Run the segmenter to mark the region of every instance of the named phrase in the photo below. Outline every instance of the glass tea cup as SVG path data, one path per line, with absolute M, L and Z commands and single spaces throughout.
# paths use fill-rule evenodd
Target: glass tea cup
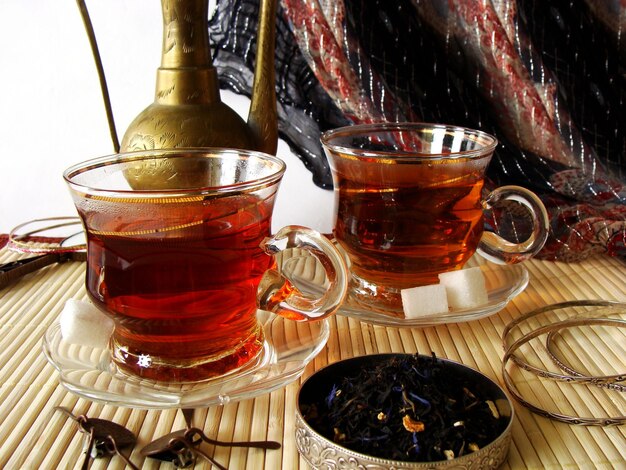
M 402 311 L 400 290 L 407 288 L 436 283 L 440 273 L 461 269 L 476 251 L 491 261 L 511 264 L 523 261 L 536 254 L 544 245 L 548 231 L 548 218 L 544 205 L 534 193 L 519 186 L 503 186 L 494 190 L 484 200 L 482 194 L 486 169 L 497 145 L 495 138 L 481 131 L 452 126 L 420 123 L 377 123 L 343 127 L 325 132 L 321 139 L 332 172 L 335 195 L 335 213 L 334 236 L 348 256 L 351 274 L 349 293 L 355 300 L 375 307 L 393 311 Z M 484 231 L 483 212 L 510 200 L 518 202 L 526 208 L 532 220 L 532 233 L 523 243 L 513 243 L 491 232 Z
M 343 258 L 332 243 L 311 229 L 290 225 L 271 235 L 271 219 L 275 199 L 286 165 L 278 158 L 258 152 L 222 149 L 195 149 L 191 150 L 158 150 L 114 155 L 80 163 L 66 170 L 64 174 L 86 233 L 87 243 L 86 289 L 94 304 L 114 320 L 115 328 L 110 343 L 112 358 L 121 370 L 139 377 L 170 382 L 196 382 L 234 372 L 254 360 L 263 348 L 264 335 L 256 315 L 257 307 L 299 321 L 321 319 L 335 312 L 345 296 L 348 276 Z M 302 296 L 277 265 L 273 255 L 286 248 L 298 248 L 313 253 L 324 267 L 328 281 L 326 291 L 317 298 Z

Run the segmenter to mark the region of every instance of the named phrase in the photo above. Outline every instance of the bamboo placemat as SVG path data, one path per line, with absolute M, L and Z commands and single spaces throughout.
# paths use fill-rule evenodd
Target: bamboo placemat
M 469 365 L 502 383 L 501 362 L 503 351 L 500 338 L 507 322 L 537 307 L 567 300 L 586 299 L 608 299 L 626 301 L 626 265 L 619 260 L 600 256 L 578 264 L 532 261 L 525 263 L 531 278 L 528 288 L 500 313 L 478 321 L 434 327 L 403 329 L 374 326 L 341 316 L 331 319 L 331 334 L 327 345 L 305 371 L 302 378 L 284 388 L 254 399 L 196 410 L 194 424 L 203 429 L 208 436 L 222 440 L 277 440 L 283 445 L 279 451 L 266 451 L 207 447 L 217 461 L 232 469 L 292 469 L 308 468 L 297 452 L 294 440 L 295 399 L 302 380 L 321 367 L 341 359 L 367 354 L 387 352 L 431 353 Z M 112 420 L 127 427 L 138 436 L 138 443 L 129 458 L 142 469 L 174 468 L 141 458 L 138 449 L 155 438 L 184 427 L 183 415 L 175 410 L 162 411 L 129 409 L 96 403 L 74 396 L 58 384 L 56 372 L 41 353 L 41 340 L 45 330 L 59 315 L 66 300 L 71 298 L 84 299 L 86 295 L 83 285 L 84 264 L 71 262 L 42 269 L 0 291 L 0 469 L 79 468 L 84 441 L 75 423 L 52 408 L 61 405 L 77 414 Z M 626 426 L 604 428 L 574 426 L 547 420 L 516 404 L 512 446 L 504 468 L 626 468 Z M 607 392 L 596 387 L 568 385 L 569 389 L 536 377 L 518 385 L 530 399 L 547 408 L 557 406 L 571 413 L 626 414 L 626 393 Z M 626 333 L 616 328 L 607 336 L 599 333 L 583 344 L 587 356 L 605 361 L 621 373 L 626 367 Z M 94 461 L 91 469 L 122 469 L 125 465 L 119 457 Z M 19 258 L 5 249 L 0 250 L 0 264 Z M 196 468 L 210 468 L 200 460 Z

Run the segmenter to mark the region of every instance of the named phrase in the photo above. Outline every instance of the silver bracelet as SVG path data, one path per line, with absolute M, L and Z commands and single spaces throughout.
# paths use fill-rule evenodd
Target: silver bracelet
M 555 335 L 564 329 L 578 326 L 601 325 L 622 327 L 626 326 L 626 320 L 606 318 L 618 314 L 626 314 L 626 303 L 597 300 L 584 300 L 559 303 L 539 308 L 514 320 L 507 325 L 502 336 L 505 353 L 502 365 L 502 372 L 504 383 L 509 393 L 521 404 L 535 413 L 545 417 L 570 424 L 593 426 L 612 426 L 626 423 L 626 416 L 605 417 L 601 418 L 572 416 L 546 410 L 526 400 L 520 393 L 506 368 L 511 361 L 519 367 L 538 376 L 564 382 L 595 385 L 613 390 L 622 391 L 626 390 L 626 386 L 615 382 L 626 381 L 626 373 L 601 376 L 586 375 L 572 368 L 556 354 L 553 345 Z M 525 321 L 536 316 L 559 309 L 566 309 L 572 307 L 598 307 L 599 309 L 580 314 L 576 312 L 572 318 L 542 326 L 524 335 L 511 343 L 511 331 Z M 533 339 L 548 333 L 546 345 L 550 359 L 567 374 L 561 374 L 538 368 L 525 361 L 515 353 L 525 344 Z
M 578 371 L 569 365 L 564 358 L 559 357 L 557 350 L 554 346 L 555 337 L 560 334 L 560 330 L 553 330 L 548 333 L 546 340 L 546 348 L 549 356 L 553 363 L 556 365 L 562 370 L 573 376 L 582 377 L 586 375 Z M 626 373 L 622 374 L 599 376 L 594 377 L 599 380 L 595 385 L 609 389 L 622 392 L 626 391 L 626 385 L 616 383 L 624 380 L 619 377 L 625 377 Z

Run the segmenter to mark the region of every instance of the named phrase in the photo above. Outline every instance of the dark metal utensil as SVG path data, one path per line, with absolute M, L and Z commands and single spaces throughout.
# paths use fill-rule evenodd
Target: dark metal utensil
M 4 288 L 10 283 L 17 280 L 25 275 L 36 271 L 44 267 L 57 263 L 62 263 L 70 261 L 86 261 L 86 252 L 82 251 L 76 252 L 68 252 L 50 253 L 10 262 L 0 265 L 0 289 Z
M 178 468 L 186 468 L 195 464 L 199 455 L 221 470 L 228 470 L 210 456 L 198 447 L 203 442 L 217 446 L 261 448 L 262 449 L 280 449 L 280 443 L 273 441 L 259 441 L 225 442 L 212 439 L 206 436 L 202 430 L 192 426 L 193 409 L 182 409 L 187 428 L 170 433 L 153 441 L 141 449 L 141 453 L 144 457 L 148 457 L 163 461 L 170 462 Z
M 61 407 L 56 407 L 55 409 L 62 412 L 78 423 L 80 432 L 84 433 L 87 437 L 84 450 L 85 456 L 81 468 L 83 470 L 88 469 L 91 459 L 116 455 L 123 459 L 126 464 L 133 470 L 139 470 L 119 449 L 134 446 L 136 442 L 136 437 L 132 432 L 123 426 L 108 420 L 93 418 L 89 418 L 84 415 L 75 416 L 68 409 Z
M 197 447 L 201 444 L 201 439 L 196 439 L 192 436 L 187 436 L 187 429 L 183 429 L 168 434 L 157 439 L 151 442 L 142 448 L 140 452 L 142 456 L 147 457 L 174 464 L 178 468 L 187 468 L 195 464 L 197 456 Z M 211 458 L 207 459 L 219 468 L 225 469 Z
M 163 461 L 171 462 L 179 468 L 185 468 L 193 464 L 199 455 L 204 458 L 220 469 L 226 470 L 226 469 L 198 447 L 203 442 L 217 446 L 258 448 L 263 449 L 276 449 L 280 448 L 280 443 L 273 441 L 255 441 L 225 442 L 212 439 L 206 436 L 201 429 L 192 427 L 187 429 L 173 432 L 155 440 L 148 444 L 141 450 L 141 454 L 146 457 L 150 457 Z

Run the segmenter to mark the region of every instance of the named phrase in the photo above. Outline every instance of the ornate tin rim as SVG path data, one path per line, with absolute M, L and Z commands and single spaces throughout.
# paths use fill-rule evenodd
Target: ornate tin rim
M 447 364 L 460 370 L 464 370 L 476 376 L 495 389 L 505 398 L 510 412 L 509 422 L 501 434 L 490 443 L 477 451 L 451 460 L 428 462 L 417 462 L 390 460 L 360 453 L 347 448 L 333 442 L 324 437 L 312 428 L 305 419 L 300 410 L 300 400 L 303 387 L 310 381 L 316 379 L 320 373 L 351 361 L 356 362 L 382 360 L 386 357 L 391 357 L 407 355 L 402 353 L 382 353 L 355 357 L 330 364 L 316 372 L 304 381 L 299 390 L 296 399 L 296 422 L 295 427 L 296 445 L 301 456 L 311 465 L 317 469 L 323 462 L 312 460 L 303 442 L 313 440 L 315 444 L 323 448 L 320 455 L 330 449 L 329 459 L 333 461 L 347 459 L 352 466 L 367 463 L 367 469 L 373 464 L 379 466 L 374 468 L 399 470 L 404 469 L 441 468 L 470 468 L 479 463 L 477 468 L 498 468 L 506 458 L 512 437 L 511 431 L 514 420 L 514 409 L 512 401 L 507 393 L 500 385 L 484 374 L 468 366 L 448 359 L 437 358 Z

